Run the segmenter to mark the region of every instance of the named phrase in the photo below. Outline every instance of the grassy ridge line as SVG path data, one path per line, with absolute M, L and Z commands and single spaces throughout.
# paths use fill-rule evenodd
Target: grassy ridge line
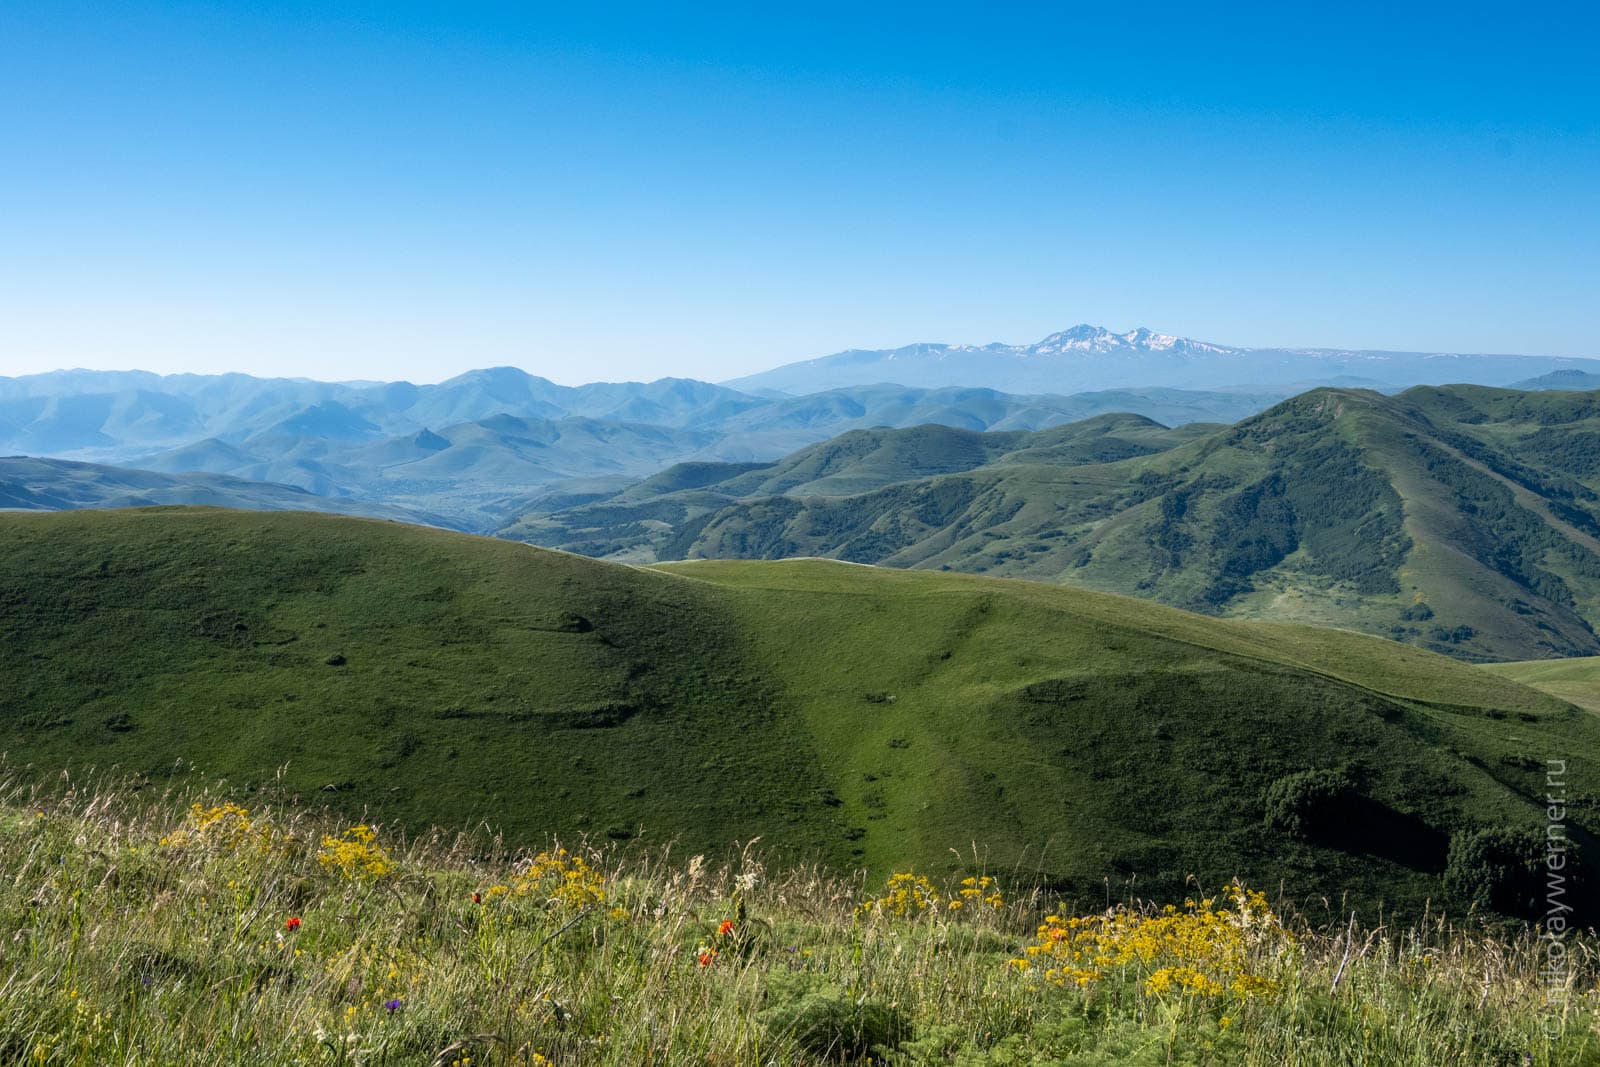
M 793 804 L 811 800 L 803 820 L 786 828 L 787 847 L 843 861 L 829 811 L 814 795 L 820 772 L 768 683 L 743 666 L 714 589 L 557 553 L 400 525 L 304 516 L 180 509 L 6 518 L 3 524 L 4 657 L 0 657 L 0 702 L 10 751 L 43 766 L 113 765 L 161 779 L 179 758 L 248 790 L 287 763 L 291 787 L 358 811 L 366 805 L 392 819 L 462 825 L 489 819 L 512 836 L 692 831 L 699 848 L 757 836 Z
M 1485 668 L 1496 675 L 1545 692 L 1591 711 L 1600 712 L 1600 657 L 1586 657 L 1559 661 L 1535 661 L 1486 665 Z
M 1470 666 L 1361 635 L 1267 624 L 1219 622 L 1130 598 L 982 577 L 862 568 L 821 561 L 695 561 L 659 567 L 743 591 L 747 631 L 766 636 L 769 661 L 787 664 L 829 767 L 842 769 L 844 811 L 865 834 L 864 858 L 881 866 L 879 824 L 892 841 L 921 840 L 924 852 L 936 851 L 930 827 L 946 846 L 1006 842 L 1005 815 L 1019 814 L 1029 828 L 1019 836 L 1033 849 L 1061 849 L 1112 869 L 1129 854 L 1140 855 L 1144 874 L 1174 860 L 1170 837 L 1192 834 L 1234 857 L 1256 853 L 1247 811 L 1256 810 L 1262 770 L 1229 760 L 1221 752 L 1236 746 L 1261 764 L 1287 766 L 1392 761 L 1391 796 L 1439 816 L 1439 801 L 1403 781 L 1409 774 L 1467 794 L 1498 818 L 1513 819 L 1537 783 L 1501 768 L 1532 755 L 1480 747 L 1541 724 L 1549 751 L 1589 753 L 1591 728 L 1568 705 L 1490 681 Z M 1102 708 L 1063 719 L 1016 694 L 1078 680 Z M 1348 713 L 1374 696 L 1398 726 L 1385 758 L 1348 743 L 1371 728 Z M 1447 768 L 1418 756 L 1432 747 L 1457 749 L 1471 758 Z M 1355 855 L 1325 859 L 1351 880 L 1367 877 Z M 1297 735 L 1327 729 L 1346 740 L 1324 749 Z M 1006 797 L 1032 797 L 1033 811 L 1017 814 Z M 1220 871 L 1192 853 L 1184 860 L 1215 875 Z M 1281 687 L 1272 673 L 1292 668 L 1294 683 Z M 1219 778 L 1235 783 L 1229 801 L 1219 796 Z M 918 649 L 918 656 L 886 657 L 884 649 Z M 1496 727 L 1497 718 L 1517 718 L 1515 731 Z M 989 805 L 954 802 L 954 798 L 989 797 Z M 1249 726 L 1221 725 L 1226 716 L 1241 716 Z M 1075 730 L 1090 752 L 1072 752 Z M 1366 855 L 1380 867 L 1396 857 Z M 1295 866 L 1266 863 L 1282 875 Z
M 1014 581 L 846 566 L 825 561 L 696 563 L 643 571 L 484 538 L 334 517 L 159 509 L 0 518 L 0 729 L 6 750 L 43 768 L 115 765 L 160 781 L 179 760 L 231 781 L 244 797 L 286 764 L 289 790 L 407 825 L 492 823 L 512 840 L 638 834 L 710 853 L 759 835 L 779 854 L 881 873 L 904 864 L 951 870 L 979 843 L 991 868 L 1023 871 L 1087 902 L 1117 888 L 1180 899 L 1192 875 L 1213 886 L 1241 874 L 1304 899 L 1351 897 L 1417 910 L 1437 895 L 1452 832 L 1539 823 L 1540 758 L 1570 755 L 1575 833 L 1593 833 L 1600 723 L 1565 704 L 1464 664 L 1349 633 L 1214 620 L 1129 598 Z M 1347 822 L 1362 832 L 1337 839 L 1298 838 L 1263 826 L 1264 796 L 1280 778 L 1319 769 L 1348 771 L 1360 794 Z
M 49 1067 L 328 1064 L 427 1064 L 484 1067 L 636 1067 L 639 1063 L 817 1067 L 828 1063 L 986 1067 L 1230 1067 L 1249 1064 L 1495 1064 L 1564 1067 L 1600 1063 L 1600 947 L 1589 933 L 1565 936 L 1568 965 L 1552 982 L 1547 945 L 1532 930 L 1502 931 L 1430 917 L 1407 927 L 1339 923 L 1323 930 L 1260 898 L 1247 909 L 1225 897 L 1170 915 L 1137 906 L 1075 914 L 1047 896 L 1014 894 L 1012 885 L 900 878 L 886 886 L 773 863 L 750 848 L 719 864 L 627 847 L 507 856 L 483 836 L 424 830 L 410 839 L 277 802 L 242 809 L 213 794 L 149 796 L 58 781 L 48 793 L 0 782 L 0 915 L 12 933 L 0 962 L 0 1059 Z M 1076 933 L 1106 962 L 1072 959 Z
M 1482 707 L 1495 706 L 1546 714 L 1559 712 L 1559 707 L 1504 671 L 1508 684 L 1487 683 L 1476 671 L 1434 654 L 1354 630 L 1301 624 L 1208 618 L 1122 594 L 1048 585 L 1023 580 L 947 572 L 937 573 L 881 567 L 819 557 L 751 563 L 747 561 L 697 560 L 657 564 L 649 569 L 741 588 L 816 590 L 865 593 L 877 586 L 895 584 L 927 596 L 969 590 L 988 590 L 1087 618 L 1096 625 L 1127 634 L 1156 629 L 1169 638 L 1202 650 L 1252 658 L 1264 663 L 1288 663 L 1312 673 L 1388 696 L 1418 701 Z M 848 569 L 837 582 L 824 578 L 830 567 L 872 569 L 872 584 L 852 583 Z M 806 568 L 803 574 L 788 568 Z

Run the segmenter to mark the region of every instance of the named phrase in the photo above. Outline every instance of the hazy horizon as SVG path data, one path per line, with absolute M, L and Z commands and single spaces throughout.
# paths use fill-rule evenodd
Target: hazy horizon
M 229 367 L 204 370 L 160 371 L 141 366 L 60 366 L 42 370 L 0 374 L 0 378 L 14 378 L 53 373 L 147 373 L 162 375 L 219 375 L 237 373 L 257 378 L 299 380 L 352 386 L 389 384 L 403 382 L 419 385 L 434 385 L 472 371 L 511 367 L 565 386 L 604 383 L 649 382 L 665 379 L 690 379 L 720 384 L 730 382 L 747 374 L 731 375 L 714 379 L 667 371 L 647 377 L 613 378 L 582 377 L 580 371 L 575 374 L 545 373 L 510 363 L 482 363 L 435 375 L 374 378 L 344 378 L 310 374 L 260 373 Z M 1524 352 L 1450 351 L 1438 348 L 1413 350 L 1418 353 L 1435 354 L 1600 359 L 1596 357 L 1563 353 Z M 948 344 L 958 346 L 982 347 L 989 344 L 1026 345 L 1043 339 L 1037 337 L 1024 340 L 963 341 L 923 339 L 882 346 L 886 350 L 920 344 Z M 1331 350 L 1333 346 L 1311 344 L 1274 346 L 1243 345 L 1223 339 L 1190 337 L 1186 339 L 1242 348 L 1305 350 Z M 797 357 L 751 368 L 748 375 L 787 364 L 826 357 L 866 346 L 855 345 L 833 351 Z M 1377 346 L 1353 351 L 1401 352 L 1393 347 Z M 1155 329 L 1154 333 L 1171 333 Z M 1308 374 L 1316 369 L 1308 366 Z

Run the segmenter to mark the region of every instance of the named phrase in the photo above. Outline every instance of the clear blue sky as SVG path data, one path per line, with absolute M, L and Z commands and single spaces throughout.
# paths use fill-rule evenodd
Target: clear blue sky
M 0 375 L 78 365 L 434 381 L 472 366 L 515 364 L 562 381 L 690 375 L 715 380 L 853 346 L 1030 340 L 1083 320 L 1123 330 L 1138 325 L 1220 342 L 1600 355 L 1595 311 L 1600 305 L 1600 18 L 1581 5 L 1409 7 L 1407 15 L 1340 4 L 1275 4 L 1213 16 L 1194 6 L 989 7 L 742 4 L 681 13 L 668 6 L 220 3 L 0 2 Z

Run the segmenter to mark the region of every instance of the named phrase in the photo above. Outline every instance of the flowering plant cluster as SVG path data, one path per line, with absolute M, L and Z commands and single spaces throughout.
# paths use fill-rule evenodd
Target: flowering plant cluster
M 184 849 L 196 848 L 217 852 L 235 852 L 246 850 L 265 852 L 272 846 L 274 835 L 269 827 L 254 820 L 246 808 L 231 802 L 209 807 L 198 803 L 192 804 L 186 814 L 184 826 L 159 838 L 159 846 Z
M 606 898 L 605 877 L 580 856 L 574 855 L 563 847 L 552 851 L 541 852 L 532 858 L 510 886 L 498 885 L 489 888 L 488 895 L 491 899 L 510 894 L 521 896 L 541 896 L 553 905 L 575 910 L 604 903 Z
M 1146 994 L 1254 997 L 1274 993 L 1278 983 L 1257 973 L 1274 954 L 1293 942 L 1262 894 L 1235 883 L 1226 892 L 1228 905 L 1218 908 L 1216 898 L 1186 901 L 1182 910 L 1170 905 L 1154 913 L 1119 906 L 1096 916 L 1048 915 L 1022 956 L 1009 962 L 1014 969 L 1028 971 L 1039 961 L 1044 980 L 1056 984 L 1086 987 L 1117 972 L 1138 974 Z
M 909 872 L 900 872 L 891 875 L 881 896 L 864 902 L 856 908 L 856 915 L 874 918 L 917 918 L 938 912 L 943 898 L 927 877 Z
M 1005 906 L 1004 898 L 993 878 L 989 876 L 974 876 L 963 879 L 951 894 L 942 894 L 927 877 L 909 872 L 900 872 L 891 875 L 882 894 L 859 905 L 856 910 L 857 917 L 914 919 L 943 913 L 952 915 L 965 911 L 983 910 L 998 911 Z
M 959 911 L 965 909 L 987 909 L 997 911 L 1004 908 L 1005 901 L 994 879 L 989 876 L 969 876 L 961 881 L 957 890 L 948 902 L 947 908 L 952 911 Z
M 631 865 L 624 852 L 535 850 L 513 856 L 440 832 L 409 840 L 326 814 L 208 802 L 163 813 L 139 796 L 112 803 L 87 792 L 40 808 L 28 785 L 0 798 L 0 911 L 16 928 L 0 966 L 1 1064 L 80 1065 L 151 1060 L 167 1063 L 631 1067 L 641 1062 L 706 1064 L 1179 1062 L 1214 1065 L 1505 1062 L 1595 1064 L 1600 1032 L 1599 941 L 1574 929 L 1560 1009 L 1552 1009 L 1548 932 L 1533 927 L 1503 936 L 1480 922 L 1459 929 L 1436 917 L 1412 926 L 1313 928 L 1240 884 L 1172 907 L 1140 902 L 1083 917 L 1061 904 L 1045 919 L 1033 892 L 1018 902 L 975 866 L 944 877 L 903 871 L 863 892 L 860 880 L 813 866 L 767 875 L 752 853 L 709 873 L 701 855 L 673 868 L 658 854 Z
M 318 858 L 319 863 L 326 869 L 336 871 L 352 881 L 375 881 L 394 873 L 395 866 L 389 854 L 376 840 L 376 832 L 369 825 L 363 824 L 345 830 L 339 837 L 324 835 Z
M 738 923 L 730 919 L 722 919 L 716 929 L 716 937 L 719 944 L 736 943 L 736 939 L 740 937 Z M 697 964 L 701 967 L 713 966 L 721 953 L 720 948 L 702 942 L 696 948 L 694 953 Z

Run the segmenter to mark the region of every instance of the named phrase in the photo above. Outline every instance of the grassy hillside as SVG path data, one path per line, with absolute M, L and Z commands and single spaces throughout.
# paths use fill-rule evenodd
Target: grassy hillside
M 1235 426 L 1169 442 L 1160 452 L 1117 459 L 1020 449 L 967 471 L 918 477 L 903 463 L 901 481 L 844 500 L 792 492 L 721 502 L 705 495 L 666 495 L 626 507 L 606 502 L 539 517 L 504 533 L 586 552 L 693 558 L 834 557 L 853 561 L 1024 577 L 1134 594 L 1217 615 L 1285 619 L 1364 630 L 1468 659 L 1525 659 L 1600 653 L 1600 393 L 1532 393 L 1459 386 L 1414 389 L 1393 398 L 1362 390 L 1316 389 Z
M 1545 758 L 1569 760 L 1573 833 L 1584 840 L 1598 827 L 1600 721 L 1550 697 L 1439 656 L 1355 634 L 1210 619 L 1127 598 L 1045 585 L 823 562 L 698 562 L 647 571 L 437 530 L 323 516 L 155 508 L 140 511 L 0 516 L 0 737 L 7 753 L 43 768 L 97 765 L 164 780 L 180 760 L 248 794 L 284 767 L 283 787 L 344 809 L 413 824 L 490 821 L 517 842 L 553 833 L 667 840 L 708 851 L 759 835 L 780 855 L 815 857 L 836 866 L 953 868 L 978 843 L 989 866 L 1041 878 L 1073 899 L 1102 899 L 1109 886 L 1180 897 L 1191 874 L 1213 885 L 1237 874 L 1303 898 L 1352 896 L 1410 906 L 1439 895 L 1452 834 L 1494 827 L 1539 827 Z M 1305 771 L 1337 774 L 1337 789 L 1305 791 Z
M 1549 660 L 1485 665 L 1487 669 L 1501 676 L 1549 693 L 1580 707 L 1600 713 L 1600 656 L 1557 660 Z

